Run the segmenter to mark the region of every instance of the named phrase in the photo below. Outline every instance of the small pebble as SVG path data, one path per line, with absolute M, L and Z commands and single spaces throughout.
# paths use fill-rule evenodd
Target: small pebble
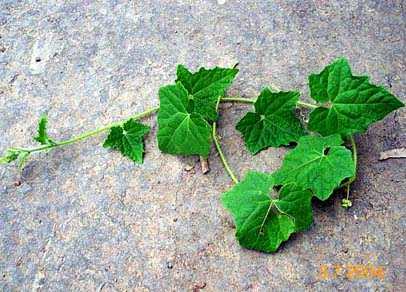
M 192 171 L 190 170 L 194 169 L 194 165 L 186 165 L 184 168 L 185 171 Z

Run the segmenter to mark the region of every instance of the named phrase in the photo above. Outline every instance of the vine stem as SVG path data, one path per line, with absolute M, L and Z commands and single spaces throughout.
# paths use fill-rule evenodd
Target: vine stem
M 14 149 L 24 151 L 30 153 L 42 151 L 54 148 L 72 144 L 86 139 L 90 137 L 95 136 L 112 128 L 112 127 L 119 126 L 126 122 L 129 118 L 128 118 L 117 122 L 114 122 L 93 130 L 85 132 L 79 135 L 67 140 L 56 142 L 50 145 L 41 146 L 34 148 L 12 148 Z M 160 107 L 156 106 L 158 107 L 153 107 L 143 112 L 137 114 L 131 117 L 130 118 L 136 119 L 140 119 L 148 116 L 158 111 Z
M 223 97 L 225 98 L 221 98 L 221 102 L 236 102 L 248 104 L 253 104 L 257 101 L 255 99 L 236 97 Z M 298 101 L 297 104 L 298 107 L 301 107 L 309 109 L 314 109 L 318 107 L 318 106 L 313 104 L 307 103 L 300 101 Z
M 107 131 L 113 127 L 120 126 L 126 122 L 130 118 L 126 118 L 126 119 L 108 124 L 93 130 L 88 131 L 63 141 L 59 141 L 48 145 L 44 145 L 32 148 L 9 148 L 16 150 L 23 151 L 29 154 L 42 151 L 48 150 L 59 147 L 76 143 L 86 139 L 97 135 Z M 216 129 L 216 125 L 214 122 L 213 127 L 213 139 L 223 164 L 226 170 L 230 176 L 232 180 L 237 184 L 238 180 L 234 174 L 229 166 L 227 161 L 222 151 L 220 143 L 217 136 Z M 254 104 L 256 100 L 247 98 L 237 97 L 223 97 L 219 98 L 217 104 L 217 109 L 220 102 L 236 102 L 248 104 Z M 148 116 L 158 111 L 160 106 L 156 106 L 148 109 L 145 111 L 132 116 L 131 118 L 136 119 L 140 119 Z M 298 101 L 297 104 L 299 106 L 312 109 L 318 106 L 310 104 L 304 102 Z

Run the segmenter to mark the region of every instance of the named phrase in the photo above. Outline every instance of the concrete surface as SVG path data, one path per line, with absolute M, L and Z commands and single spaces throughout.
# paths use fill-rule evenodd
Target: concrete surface
M 14 166 L 0 166 L 0 290 L 9 291 L 39 290 L 44 291 L 131 291 L 180 291 L 184 290 L 225 291 L 298 291 L 302 290 L 405 291 L 405 160 L 378 161 L 380 151 L 406 146 L 404 109 L 372 127 L 366 134 L 356 137 L 359 144 L 359 178 L 352 189 L 353 207 L 348 212 L 340 207 L 341 193 L 327 203 L 315 203 L 315 220 L 311 230 L 295 236 L 274 256 L 241 249 L 235 240 L 231 218 L 220 205 L 219 195 L 232 185 L 216 155 L 210 156 L 211 172 L 204 176 L 197 165 L 190 172 L 188 165 L 195 165 L 197 158 L 180 158 L 159 153 L 155 139 L 156 118 L 146 119 L 154 128 L 147 140 L 145 164 L 139 167 L 118 154 L 99 147 L 103 136 L 74 146 L 35 156 L 21 174 Z M 157 104 L 157 91 L 160 86 L 174 80 L 176 64 L 181 63 L 191 67 L 240 64 L 241 71 L 230 92 L 251 97 L 270 82 L 284 89 L 298 88 L 307 97 L 306 77 L 310 72 L 318 71 L 336 56 L 348 56 L 356 72 L 369 74 L 375 82 L 389 86 L 393 93 L 405 99 L 405 8 L 402 0 L 372 1 L 219 1 L 116 1 L 34 1 L 0 0 L 0 152 L 12 145 L 31 145 L 38 118 L 43 111 L 49 114 L 51 133 L 58 140 L 105 123 L 125 117 Z M 270 171 L 278 167 L 286 149 L 269 149 L 254 157 L 248 155 L 234 126 L 249 108 L 241 105 L 223 105 L 219 129 L 227 156 L 239 175 L 252 168 Z M 378 276 L 352 271 L 355 267 L 378 269 Z

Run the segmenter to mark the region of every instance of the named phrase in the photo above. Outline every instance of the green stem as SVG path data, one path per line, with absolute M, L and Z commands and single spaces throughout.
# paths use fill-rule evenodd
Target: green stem
M 119 126 L 126 122 L 128 118 L 117 122 L 114 122 L 93 130 L 85 132 L 79 135 L 67 140 L 56 142 L 54 144 L 46 145 L 28 149 L 24 148 L 15 148 L 13 149 L 24 151 L 30 153 L 42 151 L 54 148 L 72 144 L 86 139 L 90 137 L 95 136 L 112 128 L 112 127 Z M 129 118 L 140 119 L 141 118 L 146 117 L 158 111 L 159 107 L 153 107 L 141 113 L 135 115 Z
M 223 152 L 221 148 L 221 146 L 218 140 L 216 128 L 216 124 L 214 121 L 212 129 L 212 134 L 216 149 L 219 154 L 220 158 L 225 169 L 234 183 L 238 183 L 239 182 L 237 178 L 231 169 Z
M 229 175 L 233 182 L 237 184 L 239 182 L 237 178 L 229 165 L 225 156 L 221 148 L 220 142 L 219 142 L 217 134 L 217 129 L 216 131 L 217 126 L 216 122 L 213 122 L 212 129 L 212 134 L 213 140 L 215 144 L 216 149 L 219 154 L 220 158 L 225 169 Z M 223 98 L 219 98 L 217 101 L 216 107 L 216 111 L 218 111 L 219 104 L 222 99 L 224 99 L 224 96 Z
M 318 107 L 317 105 L 303 102 L 302 101 L 298 101 L 297 104 L 300 108 L 301 107 L 309 109 L 314 109 Z
M 249 104 L 253 104 L 257 101 L 255 99 L 236 97 L 223 97 L 222 99 L 221 97 L 221 102 L 235 102 Z M 298 101 L 297 104 L 298 107 L 301 107 L 310 109 L 314 109 L 318 107 L 318 106 L 313 104 L 307 103 L 300 101 Z

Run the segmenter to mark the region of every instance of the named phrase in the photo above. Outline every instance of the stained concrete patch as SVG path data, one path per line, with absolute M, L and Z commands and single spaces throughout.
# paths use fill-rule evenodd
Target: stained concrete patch
M 202 176 L 195 157 L 181 158 L 162 154 L 156 147 L 156 118 L 145 119 L 153 130 L 147 138 L 145 164 L 137 165 L 115 153 L 100 147 L 103 137 L 92 139 L 80 144 L 35 156 L 21 174 L 14 166 L 0 166 L 0 289 L 4 291 L 24 290 L 75 291 L 145 290 L 266 291 L 306 290 L 405 291 L 404 239 L 405 229 L 405 159 L 378 161 L 380 151 L 406 146 L 406 111 L 401 110 L 374 126 L 365 134 L 356 136 L 360 151 L 358 177 L 352 191 L 353 207 L 348 211 L 340 208 L 341 192 L 326 203 L 315 202 L 315 220 L 310 231 L 296 235 L 275 254 L 268 255 L 242 249 L 235 240 L 232 220 L 220 204 L 219 195 L 232 185 L 214 151 L 210 157 L 211 173 Z M 38 117 L 48 111 L 51 136 L 60 139 L 143 110 L 158 104 L 157 92 L 160 86 L 174 80 L 176 64 L 182 63 L 196 70 L 200 66 L 232 66 L 239 61 L 240 73 L 229 93 L 250 97 L 258 94 L 262 87 L 273 84 L 280 88 L 301 90 L 303 99 L 308 100 L 307 76 L 311 72 L 319 71 L 335 57 L 347 55 L 356 73 L 371 75 L 372 80 L 387 87 L 404 101 L 405 92 L 405 13 L 402 1 L 50 1 L 20 1 L 2 0 L 0 7 L 0 152 L 11 146 L 32 145 Z M 286 149 L 269 149 L 251 158 L 234 126 L 247 110 L 247 106 L 224 104 L 218 130 L 227 156 L 240 177 L 249 169 L 272 171 L 278 167 Z M 366 267 L 374 267 L 374 273 L 355 271 Z

